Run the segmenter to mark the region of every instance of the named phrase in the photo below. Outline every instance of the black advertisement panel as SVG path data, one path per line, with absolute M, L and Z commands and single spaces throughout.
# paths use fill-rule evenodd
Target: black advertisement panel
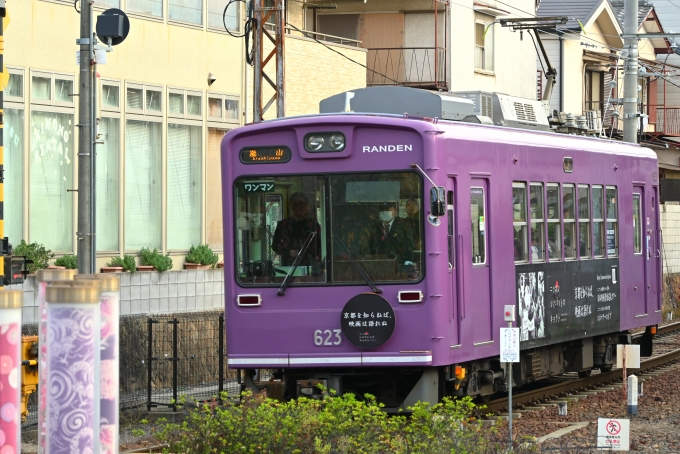
M 618 331 L 620 324 L 620 302 L 619 263 L 618 259 L 597 259 L 565 262 L 524 265 L 516 265 L 517 303 L 518 325 L 520 329 L 520 344 L 522 349 L 537 347 L 549 344 Z
M 395 314 L 391 306 L 383 297 L 370 293 L 366 293 L 355 296 L 348 301 L 341 312 L 341 326 L 343 334 L 354 346 L 364 349 L 371 349 L 379 347 L 388 341 L 395 329 Z

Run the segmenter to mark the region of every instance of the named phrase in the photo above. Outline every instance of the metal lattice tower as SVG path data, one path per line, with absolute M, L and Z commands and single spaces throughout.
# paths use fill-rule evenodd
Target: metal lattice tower
M 252 0 L 255 2 L 254 9 L 254 17 L 256 21 L 254 29 L 254 48 L 255 52 L 254 65 L 254 94 L 253 103 L 254 121 L 258 122 L 263 120 L 264 115 L 274 102 L 276 102 L 276 117 L 285 117 L 284 100 L 285 89 L 284 74 L 284 47 L 285 25 L 285 11 L 284 0 L 274 0 L 274 6 L 266 7 L 266 0 Z M 273 88 L 274 94 L 263 107 L 263 94 L 265 82 Z M 270 40 L 274 47 L 265 57 L 264 51 L 265 37 Z M 273 33 L 266 27 L 267 23 L 273 17 Z M 271 62 L 275 62 L 275 77 L 272 77 L 273 70 Z

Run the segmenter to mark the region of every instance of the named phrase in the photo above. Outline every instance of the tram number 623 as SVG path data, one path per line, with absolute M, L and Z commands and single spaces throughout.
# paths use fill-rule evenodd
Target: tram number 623
M 342 341 L 341 334 L 341 329 L 335 329 L 333 330 L 328 329 L 324 330 L 314 330 L 314 344 L 317 346 L 337 346 L 341 345 Z

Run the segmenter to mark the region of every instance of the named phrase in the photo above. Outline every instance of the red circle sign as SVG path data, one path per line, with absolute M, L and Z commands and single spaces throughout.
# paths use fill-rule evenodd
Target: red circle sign
M 611 420 L 607 423 L 606 427 L 606 431 L 611 435 L 617 435 L 621 431 L 621 427 L 620 423 L 614 420 Z

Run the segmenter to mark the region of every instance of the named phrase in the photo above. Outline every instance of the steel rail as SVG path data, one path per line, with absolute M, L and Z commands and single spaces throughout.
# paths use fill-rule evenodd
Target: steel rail
M 623 376 L 623 369 L 616 369 L 611 371 L 602 373 L 588 377 L 571 380 L 519 394 L 513 394 L 513 408 L 522 406 L 531 403 L 559 396 L 569 392 L 583 390 L 605 384 L 622 380 Z M 680 348 L 670 352 L 656 356 L 650 358 L 641 362 L 641 368 L 635 373 L 640 373 L 654 369 L 660 366 L 680 360 Z M 484 413 L 492 413 L 507 410 L 508 406 L 507 398 L 491 400 L 485 404 Z M 657 335 L 663 334 L 667 334 L 680 329 L 680 322 L 658 328 Z

